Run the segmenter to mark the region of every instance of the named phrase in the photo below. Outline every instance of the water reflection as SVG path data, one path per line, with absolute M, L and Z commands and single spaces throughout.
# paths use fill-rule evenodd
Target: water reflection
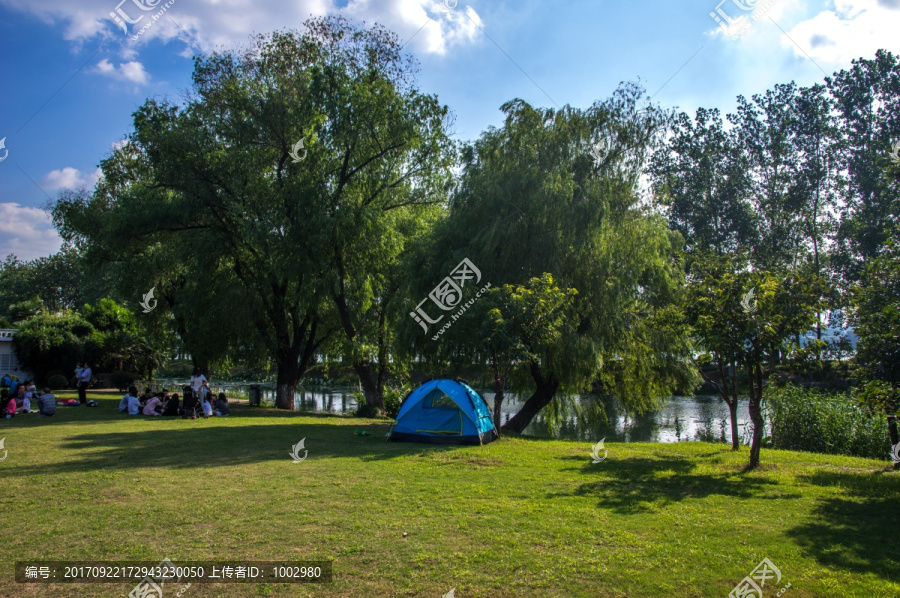
M 672 442 L 687 441 L 730 442 L 731 435 L 728 408 L 717 396 L 694 396 L 690 397 L 673 397 L 662 409 L 640 416 L 626 413 L 615 400 L 584 397 L 578 400 L 581 408 L 563 410 L 554 429 L 548 414 L 541 412 L 525 430 L 523 435 L 546 438 L 557 438 L 595 442 L 602 438 L 612 442 Z M 296 411 L 351 415 L 358 406 L 351 389 L 331 389 L 323 391 L 298 391 L 295 395 L 295 407 Z M 522 407 L 519 398 L 512 395 L 506 395 L 502 409 L 502 420 L 505 424 Z M 741 399 L 738 409 L 738 431 L 741 436 L 749 419 L 747 400 Z M 591 417 L 587 406 L 599 400 L 607 419 Z M 483 393 L 490 409 L 493 405 L 493 393 Z

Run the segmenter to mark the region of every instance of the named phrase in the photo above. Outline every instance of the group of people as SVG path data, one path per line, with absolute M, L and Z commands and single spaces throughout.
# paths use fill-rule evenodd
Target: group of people
M 205 418 L 212 416 L 228 416 L 231 412 L 225 393 L 219 393 L 218 397 L 214 397 L 209 387 L 208 380 L 200 373 L 199 368 L 195 368 L 194 374 L 191 378 L 191 387 L 190 392 L 186 391 L 183 403 L 177 393 L 170 395 L 166 388 L 154 394 L 148 389 L 139 397 L 137 387 L 131 386 L 127 394 L 120 401 L 119 410 L 131 415 L 164 416 L 180 416 L 187 418 L 196 419 L 198 414 Z
M 3 381 L 10 387 L 0 389 L 0 414 L 8 420 L 18 414 L 31 414 L 32 402 L 36 403 L 38 407 L 37 413 L 41 416 L 52 416 L 56 414 L 57 408 L 57 399 L 51 392 L 49 388 L 44 388 L 43 393 L 37 391 L 33 380 L 28 380 L 23 383 L 5 377 Z

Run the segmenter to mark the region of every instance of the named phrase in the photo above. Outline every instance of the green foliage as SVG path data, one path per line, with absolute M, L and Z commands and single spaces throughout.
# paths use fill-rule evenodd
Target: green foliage
M 384 390 L 385 416 L 392 419 L 396 417 L 402 404 L 403 399 L 409 394 L 411 384 L 408 382 L 400 386 L 386 386 Z
M 825 285 L 815 275 L 808 272 L 796 273 L 750 270 L 744 261 L 733 257 L 698 254 L 689 277 L 685 303 L 686 322 L 690 325 L 698 348 L 702 351 L 699 361 L 705 363 L 748 365 L 755 367 L 779 358 L 791 339 L 811 329 L 816 323 L 816 314 L 824 305 Z
M 889 153 L 892 145 L 900 138 L 900 74 L 900 57 L 880 49 L 873 59 L 855 59 L 850 68 L 840 71 L 827 81 L 829 91 L 834 98 L 843 146 L 838 167 L 846 173 L 847 183 L 842 189 L 841 215 L 833 256 L 836 268 L 847 283 L 858 283 L 867 263 L 880 254 L 892 232 L 900 206 L 900 178 L 885 176 L 885 169 L 890 167 Z
M 499 327 L 496 334 L 457 335 L 461 350 L 471 355 L 483 350 L 482 364 L 489 362 L 484 340 L 490 337 L 528 355 L 530 371 L 525 386 L 571 394 L 588 391 L 599 381 L 637 412 L 651 407 L 670 395 L 674 385 L 695 375 L 688 359 L 684 334 L 666 322 L 677 302 L 684 271 L 677 257 L 680 242 L 661 216 L 642 205 L 636 186 L 642 165 L 655 146 L 668 116 L 656 107 L 644 104 L 643 92 L 635 85 L 624 85 L 608 100 L 583 111 L 568 107 L 558 110 L 536 108 L 519 99 L 504 104 L 504 126 L 486 131 L 476 143 L 463 151 L 464 171 L 447 220 L 440 224 L 433 238 L 411 262 L 413 306 L 465 256 L 481 269 L 484 282 L 498 288 L 510 285 L 507 297 L 487 325 Z M 577 291 L 568 316 L 537 321 L 530 329 L 519 316 L 541 308 L 542 291 L 526 287 L 549 273 L 554 284 L 567 292 Z M 599 137 L 611 138 L 611 153 L 599 161 L 591 155 L 591 146 Z M 421 329 L 409 318 L 408 329 L 421 338 Z M 430 337 L 412 342 L 417 349 L 433 341 Z
M 685 113 L 679 114 L 673 122 L 671 138 L 665 148 L 654 155 L 650 170 L 658 200 L 668 207 L 669 225 L 684 237 L 686 252 L 712 251 L 720 255 L 732 252 L 749 243 L 756 233 L 754 212 L 742 191 L 748 183 L 746 158 L 741 153 L 734 133 L 726 132 L 719 110 L 708 110 L 700 108 L 693 120 Z
M 61 390 L 69 388 L 69 382 L 66 376 L 58 374 L 53 374 L 55 375 L 50 375 L 47 379 L 47 385 L 53 390 Z
M 900 228 L 894 228 L 894 237 L 889 240 L 879 256 L 869 262 L 863 271 L 861 284 L 854 286 L 852 297 L 855 309 L 852 319 L 859 338 L 856 360 L 861 378 L 870 381 L 884 381 L 896 392 L 900 392 L 900 238 Z
M 338 17 L 308 20 L 303 32 L 281 31 L 255 37 L 249 49 L 216 51 L 195 60 L 193 93 L 182 106 L 148 100 L 136 113 L 130 142 L 101 164 L 105 177 L 92 197 L 66 195 L 55 205 L 54 216 L 64 237 L 85 246 L 92 261 L 124 265 L 118 279 L 123 295 L 142 296 L 153 284 L 162 306 L 146 319 L 166 321 L 198 363 L 222 362 L 231 356 L 262 367 L 269 359 L 278 365 L 279 406 L 290 407 L 293 386 L 320 351 L 341 352 L 351 363 L 385 363 L 392 331 L 385 321 L 396 286 L 392 263 L 449 186 L 450 143 L 444 130 L 448 110 L 433 97 L 418 92 L 412 80 L 413 66 L 403 57 L 397 37 L 379 26 L 361 29 Z M 338 348 L 323 346 L 327 339 L 343 333 L 347 342 Z M 304 139 L 303 161 L 292 160 L 293 146 Z
M 137 377 L 134 373 L 121 371 L 112 372 L 109 377 L 111 385 L 120 390 L 126 390 L 129 386 L 133 384 Z
M 13 348 L 19 361 L 25 369 L 33 373 L 38 383 L 44 383 L 52 370 L 71 371 L 77 361 L 95 362 L 102 352 L 102 337 L 78 312 L 66 311 L 60 315 L 43 313 L 21 323 L 12 341 Z
M 105 334 L 118 333 L 122 332 L 130 334 L 135 334 L 137 330 L 134 314 L 128 309 L 119 305 L 111 299 L 103 298 L 94 306 L 86 303 L 82 310 L 85 319 L 98 331 Z
M 10 321 L 15 325 L 17 325 L 41 313 L 45 312 L 45 307 L 42 300 L 38 296 L 34 295 L 29 298 L 25 299 L 13 304 L 9 305 L 7 312 Z
M 0 314 L 4 314 L 13 322 L 27 319 L 36 312 L 11 314 L 11 306 L 32 300 L 36 297 L 48 311 L 55 312 L 78 307 L 84 298 L 84 292 L 94 287 L 90 278 L 83 276 L 80 256 L 73 248 L 64 247 L 58 253 L 23 263 L 14 255 L 8 255 L 0 265 Z
M 889 414 L 894 414 L 900 404 L 900 390 L 883 381 L 875 380 L 870 380 L 860 390 L 858 396 L 861 403 L 871 410 Z
M 851 394 L 830 394 L 789 385 L 781 387 L 770 385 L 766 393 L 768 417 L 771 423 L 772 441 L 775 448 L 842 455 L 849 455 L 884 460 L 890 456 L 890 445 L 886 415 L 862 407 L 859 403 L 860 396 Z

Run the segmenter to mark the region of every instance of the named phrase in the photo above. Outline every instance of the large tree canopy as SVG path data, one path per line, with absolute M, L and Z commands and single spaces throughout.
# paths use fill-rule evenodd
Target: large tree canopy
M 226 51 L 195 59 L 194 92 L 184 107 L 149 101 L 136 114 L 131 142 L 102 164 L 106 178 L 92 198 L 69 196 L 58 203 L 54 214 L 65 234 L 86 246 L 96 259 L 118 261 L 144 278 L 142 289 L 156 283 L 191 354 L 212 358 L 253 347 L 277 363 L 277 406 L 291 409 L 295 384 L 329 336 L 345 333 L 348 353 L 362 376 L 369 373 L 371 340 L 382 330 L 374 307 L 387 298 L 380 285 L 388 278 L 387 265 L 404 244 L 397 238 L 416 230 L 416 209 L 436 202 L 444 185 L 447 142 L 443 130 L 447 112 L 434 97 L 421 94 L 410 84 L 411 65 L 402 58 L 395 36 L 380 27 L 357 29 L 338 18 L 310 20 L 304 33 L 280 32 L 257 37 L 251 47 L 241 52 Z M 376 402 L 381 398 L 368 377 L 362 377 L 369 397 Z M 133 275 L 128 285 L 137 290 Z
M 520 325 L 507 328 L 507 332 L 524 336 L 507 346 L 530 345 L 519 365 L 528 372 L 531 396 L 504 428 L 519 432 L 558 394 L 586 392 L 599 385 L 637 412 L 657 405 L 680 385 L 693 380 L 685 339 L 670 323 L 684 273 L 677 256 L 680 245 L 679 234 L 668 231 L 664 217 L 642 204 L 636 187 L 642 165 L 667 117 L 655 108 L 639 109 L 640 90 L 627 85 L 606 101 L 584 111 L 568 107 L 560 110 L 538 109 L 518 99 L 502 106 L 507 118 L 501 128 L 490 130 L 465 151 L 464 170 L 447 219 L 414 264 L 416 288 L 413 296 L 427 296 L 429 286 L 443 279 L 464 257 L 481 270 L 482 278 L 493 286 L 514 285 L 524 288 L 548 272 L 559 288 L 577 292 L 572 298 L 571 316 L 562 327 L 547 319 L 555 328 L 536 347 L 523 335 L 536 332 Z M 422 337 L 422 329 L 411 317 L 406 325 L 420 337 L 415 346 L 425 354 L 436 351 L 427 344 L 443 342 Z M 496 319 L 515 321 L 515 310 Z M 470 342 L 480 343 L 484 335 L 473 335 Z M 503 301 L 493 306 L 503 311 Z M 505 302 L 512 311 L 516 302 Z

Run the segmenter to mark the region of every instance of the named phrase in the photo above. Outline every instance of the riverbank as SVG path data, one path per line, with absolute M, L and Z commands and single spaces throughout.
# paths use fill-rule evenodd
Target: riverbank
M 707 443 L 607 443 L 607 459 L 592 464 L 589 443 L 509 437 L 482 447 L 458 447 L 385 442 L 386 423 L 236 406 L 232 417 L 195 420 L 127 417 L 116 412 L 117 398 L 96 394 L 100 408 L 62 408 L 55 418 L 20 417 L 0 422 L 7 457 L 0 464 L 5 507 L 0 542 L 12 560 L 46 559 L 81 560 L 333 560 L 335 582 L 325 585 L 192 585 L 182 598 L 266 596 L 442 596 L 455 587 L 455 597 L 592 596 L 725 596 L 766 557 L 783 575 L 766 596 L 791 583 L 784 596 L 900 596 L 900 561 L 890 517 L 900 506 L 900 472 L 891 472 L 889 463 L 849 457 L 763 450 L 761 470 L 743 473 L 747 452 Z M 0 568 L 3 596 L 125 596 L 134 584 L 25 585 L 13 583 L 11 565 Z M 308 458 L 294 464 L 288 452 L 303 438 Z

